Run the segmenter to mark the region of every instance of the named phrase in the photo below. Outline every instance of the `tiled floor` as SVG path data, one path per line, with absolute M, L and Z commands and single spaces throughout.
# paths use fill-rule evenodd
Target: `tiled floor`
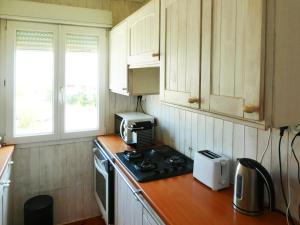
M 89 219 L 82 221 L 76 222 L 69 224 L 65 224 L 68 225 L 105 225 L 105 223 L 103 219 L 101 218 L 103 217 L 97 217 Z

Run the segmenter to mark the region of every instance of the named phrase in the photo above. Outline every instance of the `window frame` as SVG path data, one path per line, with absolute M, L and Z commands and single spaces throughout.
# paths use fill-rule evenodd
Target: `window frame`
M 59 28 L 60 51 L 59 56 L 60 62 L 59 68 L 61 76 L 59 81 L 60 87 L 63 87 L 63 92 L 65 91 L 65 51 L 65 42 L 67 34 L 69 33 L 73 34 L 98 36 L 99 46 L 98 53 L 99 57 L 98 61 L 99 65 L 98 88 L 98 102 L 99 106 L 98 121 L 99 123 L 98 130 L 72 132 L 64 133 L 65 117 L 64 113 L 65 109 L 65 105 L 64 102 L 60 102 L 61 108 L 59 111 L 59 116 L 60 120 L 59 125 L 60 137 L 63 139 L 76 138 L 94 136 L 104 133 L 105 127 L 104 129 L 105 107 L 100 107 L 105 105 L 105 87 L 106 81 L 105 76 L 100 76 L 106 74 L 107 74 L 107 67 L 105 61 L 107 57 L 108 46 L 107 39 L 106 30 L 97 28 L 84 27 L 74 26 L 60 25 Z M 64 96 L 63 99 L 65 99 L 64 93 L 60 93 Z M 101 128 L 101 124 L 103 125 Z
M 105 107 L 106 81 L 108 67 L 107 63 L 108 49 L 107 30 L 102 28 L 98 28 L 75 26 L 71 26 L 33 22 L 11 21 L 7 21 L 7 28 L 4 42 L 6 45 L 6 56 L 7 56 L 5 64 L 6 70 L 6 95 L 5 99 L 6 103 L 6 130 L 5 141 L 8 143 L 20 144 L 27 143 L 49 141 L 77 138 L 82 138 L 105 134 Z M 53 116 L 53 134 L 23 136 L 15 136 L 14 130 L 15 124 L 15 96 L 15 73 L 16 33 L 17 30 L 25 30 L 47 32 L 54 32 L 54 75 Z M 98 96 L 99 111 L 98 120 L 98 130 L 83 131 L 68 133 L 64 133 L 64 103 L 60 99 L 62 94 L 59 87 L 64 86 L 64 82 L 65 76 L 64 72 L 65 58 L 65 42 L 64 35 L 67 32 L 77 34 L 87 34 L 97 35 L 99 39 L 99 55 Z

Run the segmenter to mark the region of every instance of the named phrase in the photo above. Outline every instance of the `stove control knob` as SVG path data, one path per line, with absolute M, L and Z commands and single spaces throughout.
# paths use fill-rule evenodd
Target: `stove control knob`
M 165 169 L 163 169 L 158 172 L 161 174 L 163 174 L 167 172 Z
M 173 172 L 177 170 L 176 169 L 175 167 L 171 167 L 170 169 L 169 167 L 169 172 Z

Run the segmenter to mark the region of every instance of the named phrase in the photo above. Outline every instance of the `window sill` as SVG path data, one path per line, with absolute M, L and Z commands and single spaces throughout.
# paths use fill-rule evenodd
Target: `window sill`
M 89 136 L 91 137 L 75 138 L 64 139 L 56 140 L 52 140 L 40 142 L 22 143 L 16 145 L 16 148 L 19 149 L 29 148 L 36 147 L 48 146 L 57 145 L 69 144 L 71 143 L 86 142 L 93 141 L 95 138 L 95 136 Z

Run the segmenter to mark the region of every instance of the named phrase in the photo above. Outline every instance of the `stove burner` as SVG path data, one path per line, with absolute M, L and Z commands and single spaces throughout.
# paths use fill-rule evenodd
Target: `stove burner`
M 151 162 L 152 161 L 148 159 L 144 159 L 139 165 L 135 165 L 135 167 L 139 170 L 143 172 L 147 172 L 152 171 L 157 167 L 155 163 Z
M 141 159 L 143 156 L 142 152 L 141 152 L 134 150 L 132 151 L 125 151 L 124 154 L 125 159 L 129 161 L 137 159 Z
M 185 162 L 185 160 L 181 157 L 177 155 L 174 155 L 170 157 L 166 160 L 170 163 L 170 164 L 174 166 L 183 165 Z

